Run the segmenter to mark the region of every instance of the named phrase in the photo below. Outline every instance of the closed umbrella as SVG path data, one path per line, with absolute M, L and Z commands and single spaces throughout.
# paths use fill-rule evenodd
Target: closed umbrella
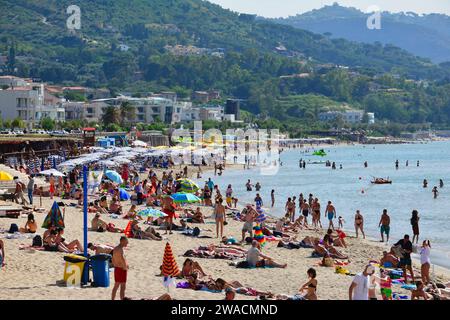
M 65 228 L 64 221 L 59 205 L 55 200 L 52 206 L 52 207 L 48 213 L 42 225 L 42 228 L 44 228 L 48 229 L 53 226 L 54 227 Z
M 107 178 L 116 183 L 120 183 L 119 184 L 123 183 L 123 179 L 122 178 L 116 171 L 110 170 L 106 170 L 105 173 L 104 173 Z
M 175 203 L 190 203 L 201 202 L 201 199 L 193 194 L 191 193 L 176 193 L 172 195 L 171 196 L 171 197 Z

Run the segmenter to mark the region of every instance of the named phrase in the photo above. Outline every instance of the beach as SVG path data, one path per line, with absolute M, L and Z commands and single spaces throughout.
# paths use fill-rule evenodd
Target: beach
M 230 260 L 193 258 L 212 279 L 221 278 L 228 282 L 237 281 L 243 285 L 261 291 L 292 296 L 297 293 L 301 285 L 307 282 L 307 269 L 314 268 L 317 272 L 317 295 L 319 300 L 348 300 L 348 289 L 354 277 L 336 273 L 334 267 L 324 267 L 319 265 L 323 258 L 312 256 L 313 248 L 289 249 L 277 247 L 278 241 L 267 241 L 262 251 L 279 263 L 288 263 L 286 268 L 269 268 L 243 269 L 230 265 Z M 64 300 L 71 299 L 110 300 L 114 276 L 111 268 L 111 286 L 107 288 L 69 288 L 62 283 L 64 268 L 64 253 L 40 251 L 28 248 L 20 251 L 20 247 L 29 247 L 33 241 L 29 238 L 7 239 L 7 233 L 0 233 L 0 239 L 4 241 L 6 253 L 6 265 L 0 272 L 0 299 L 27 299 Z M 188 204 L 181 208 L 195 209 L 199 207 L 206 219 L 206 224 L 189 224 L 190 227 L 199 227 L 204 238 L 188 237 L 175 230 L 172 235 L 164 235 L 164 230 L 156 229 L 163 235 L 163 241 L 131 239 L 125 253 L 129 268 L 126 297 L 133 299 L 144 299 L 156 298 L 167 292 L 176 300 L 216 300 L 225 298 L 223 292 L 196 291 L 189 289 L 168 289 L 163 286 L 163 277 L 159 276 L 166 243 L 170 243 L 177 263 L 180 270 L 185 259 L 183 255 L 186 251 L 211 244 L 220 245 L 220 240 L 216 238 L 214 221 L 211 217 L 213 208 L 195 204 Z M 344 267 L 352 274 L 360 273 L 370 261 L 378 261 L 382 256 L 382 252 L 389 249 L 397 238 L 391 239 L 389 245 L 382 243 L 376 238 L 356 239 L 350 228 L 352 221 L 346 223 L 347 248 L 338 248 L 349 257 L 349 264 Z M 215 176 L 213 167 L 209 166 L 202 167 L 202 178 L 198 179 L 200 187 L 209 176 L 218 184 L 223 194 L 227 186 L 225 181 L 231 181 L 236 194 L 241 198 L 242 192 L 238 189 L 243 187 L 247 177 L 252 170 L 243 170 L 241 164 L 227 165 L 222 177 Z M 68 242 L 77 239 L 83 244 L 83 213 L 81 207 L 76 207 L 76 200 L 61 200 L 66 204 L 64 221 L 66 226 L 64 236 Z M 88 242 L 117 246 L 122 233 L 101 233 L 88 231 Z M 40 227 L 54 201 L 62 201 L 57 197 L 53 200 L 43 196 L 42 203 L 43 212 L 35 212 L 35 218 L 39 227 L 37 234 L 42 235 L 45 230 Z M 234 220 L 228 217 L 224 232 L 225 236 L 240 240 L 243 222 Z M 450 270 L 433 265 L 432 278 L 442 283 L 450 282 Z M 0 218 L 0 229 L 7 230 L 13 222 L 22 228 L 26 221 L 26 215 L 22 215 L 19 219 Z M 322 239 L 327 229 L 317 230 L 301 230 L 295 235 L 297 242 L 309 235 Z M 101 219 L 118 227 L 124 229 L 130 221 L 120 218 L 113 218 L 109 215 L 102 215 Z M 265 207 L 266 213 L 275 219 L 284 213 L 277 206 L 273 209 Z M 392 291 L 401 295 L 407 295 L 411 293 L 395 284 Z M 195 180 L 198 168 L 189 165 L 188 176 Z M 122 201 L 123 213 L 127 212 L 131 205 L 130 201 Z M 237 294 L 235 299 L 255 299 L 255 296 Z M 250 200 L 244 198 L 239 201 L 238 210 Z M 415 271 L 420 270 L 420 263 L 414 259 Z M 175 172 L 181 170 L 183 166 L 177 166 L 170 168 Z M 95 213 L 88 213 L 89 226 Z M 155 169 L 156 174 L 160 177 L 164 169 Z M 286 202 L 286 197 L 280 197 L 276 200 L 282 203 Z M 242 244 L 242 249 L 247 250 L 251 246 Z M 322 223 L 326 226 L 326 219 L 322 216 Z M 141 179 L 146 178 L 146 173 L 141 173 Z M 299 188 L 294 188 L 292 192 L 297 193 Z M 264 186 L 266 191 L 271 186 Z M 141 221 L 141 228 L 146 228 Z M 145 207 L 139 205 L 138 210 Z M 321 197 L 323 203 L 327 200 Z M 179 224 L 179 218 L 174 223 Z M 38 197 L 34 200 L 39 203 Z
M 317 295 L 320 300 L 348 300 L 348 289 L 353 277 L 334 273 L 334 268 L 317 266 L 321 258 L 311 258 L 312 249 L 285 249 L 276 247 L 276 241 L 264 246 L 263 252 L 278 261 L 288 263 L 287 269 L 241 269 L 228 265 L 229 260 L 201 259 L 193 259 L 199 262 L 205 272 L 215 278 L 222 278 L 227 281 L 237 280 L 246 286 L 252 287 L 261 291 L 269 291 L 273 293 L 293 295 L 307 279 L 306 270 L 311 267 L 316 268 L 318 284 Z M 28 250 L 19 250 L 20 244 L 31 245 L 31 239 L 19 239 L 15 240 L 3 239 L 6 247 L 6 265 L 0 273 L 0 300 L 23 299 L 29 300 L 38 299 L 50 300 L 69 299 L 105 300 L 110 299 L 111 288 L 90 288 L 76 289 L 58 285 L 57 282 L 62 280 L 64 266 L 63 253 Z M 215 238 L 215 225 L 210 223 L 212 219 L 207 219 L 208 224 L 195 224 L 202 229 L 201 235 L 210 235 L 212 239 L 203 239 L 187 237 L 176 232 L 161 241 L 129 239 L 129 246 L 124 251 L 130 267 L 127 286 L 126 296 L 135 299 L 158 297 L 168 291 L 163 285 L 163 278 L 158 276 L 166 242 L 170 243 L 179 268 L 185 259 L 182 255 L 188 250 L 207 244 L 219 244 L 219 240 Z M 383 246 L 374 240 L 364 240 L 347 237 L 348 248 L 343 250 L 349 255 L 351 263 L 346 267 L 352 272 L 357 273 L 362 271 L 365 265 L 371 260 L 380 258 Z M 65 220 L 66 225 L 65 236 L 69 241 L 75 239 L 82 241 L 82 209 L 67 206 Z M 175 299 L 215 300 L 223 298 L 225 294 L 172 288 L 169 293 Z M 121 234 L 89 232 L 89 242 L 114 245 L 118 243 Z M 242 223 L 228 219 L 229 224 L 225 228 L 225 234 L 240 239 Z M 12 222 L 21 226 L 25 224 L 26 218 L 12 219 L 0 219 L 0 227 L 7 228 Z M 442 282 L 450 281 L 450 272 L 445 269 L 438 269 L 435 274 Z M 125 228 L 128 220 L 102 217 L 106 222 L 113 222 L 117 227 Z M 326 230 L 321 232 L 299 231 L 299 240 L 308 235 L 322 237 Z M 46 213 L 35 214 L 39 226 L 42 222 Z M 211 214 L 212 208 L 200 207 L 207 217 Z M 256 299 L 253 297 L 237 294 L 235 299 Z M 52 201 L 48 198 L 43 201 L 45 208 L 50 208 Z M 395 293 L 408 294 L 404 289 L 395 288 Z M 40 228 L 37 233 L 41 235 L 44 230 Z M 93 218 L 93 214 L 89 213 L 89 220 Z M 196 205 L 187 205 L 194 209 Z M 124 201 L 125 209 L 128 205 Z M 113 274 L 110 281 L 113 283 Z

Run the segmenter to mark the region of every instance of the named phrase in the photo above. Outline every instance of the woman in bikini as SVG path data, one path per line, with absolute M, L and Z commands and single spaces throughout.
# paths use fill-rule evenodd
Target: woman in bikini
M 219 198 L 216 203 L 214 210 L 215 219 L 216 223 L 216 238 L 219 238 L 219 228 L 220 230 L 220 238 L 224 237 L 223 236 L 223 231 L 225 219 L 225 208 L 222 204 L 224 199 L 220 198 Z
M 364 225 L 364 219 L 360 212 L 360 210 L 356 210 L 354 225 L 355 225 L 356 238 L 358 238 L 358 229 L 359 231 L 360 229 L 364 239 L 365 239 L 365 234 L 363 229 Z
M 299 293 L 302 295 L 303 299 L 310 300 L 318 300 L 316 292 L 317 290 L 317 285 L 318 283 L 316 277 L 316 270 L 313 268 L 308 268 L 307 273 L 309 280 L 299 289 Z

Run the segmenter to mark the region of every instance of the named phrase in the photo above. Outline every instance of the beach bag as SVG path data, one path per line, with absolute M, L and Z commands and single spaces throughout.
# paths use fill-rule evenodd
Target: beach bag
M 19 232 L 19 228 L 18 228 L 17 224 L 13 224 L 15 223 L 11 224 L 10 228 L 8 232 L 9 233 L 14 234 L 12 233 Z
M 37 235 L 33 238 L 32 243 L 32 247 L 41 247 L 43 246 L 43 242 L 41 236 L 39 235 Z

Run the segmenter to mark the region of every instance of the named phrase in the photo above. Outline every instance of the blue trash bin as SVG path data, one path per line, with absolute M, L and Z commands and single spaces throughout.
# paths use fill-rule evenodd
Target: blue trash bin
M 92 285 L 96 287 L 109 287 L 110 283 L 110 279 L 109 260 L 111 259 L 111 255 L 105 254 L 95 255 L 90 257 L 90 263 L 92 267 L 93 275 L 93 281 Z

